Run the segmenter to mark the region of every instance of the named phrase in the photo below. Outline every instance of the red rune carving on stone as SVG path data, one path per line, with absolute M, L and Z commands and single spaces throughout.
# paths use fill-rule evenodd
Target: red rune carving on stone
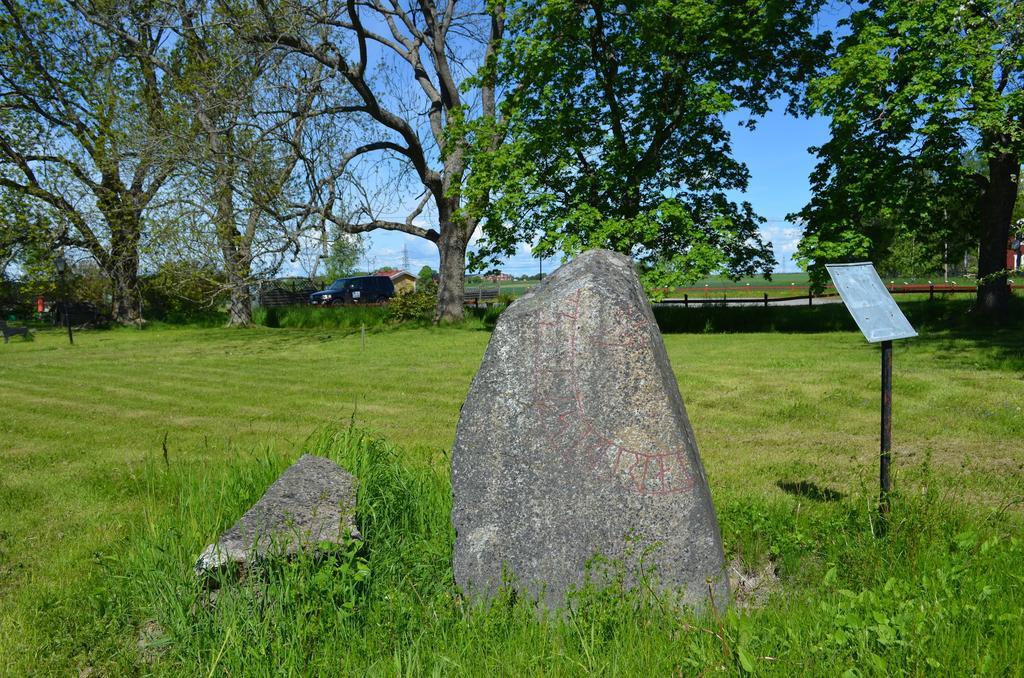
M 638 449 L 603 432 L 598 421 L 588 415 L 578 371 L 578 348 L 581 290 L 577 290 L 565 310 L 554 312 L 552 319 L 538 321 L 539 327 L 556 331 L 568 324 L 572 329 L 565 338 L 566 350 L 560 367 L 546 369 L 536 364 L 533 369 L 533 406 L 542 419 L 547 435 L 547 442 L 552 449 L 560 448 L 566 462 L 577 461 L 600 477 L 608 479 L 623 478 L 632 490 L 642 495 L 664 495 L 678 493 L 691 489 L 695 483 L 688 469 L 686 450 L 681 448 Z M 592 342 L 595 347 L 639 352 L 648 347 L 648 321 L 636 308 L 628 311 L 616 310 L 617 337 L 607 337 Z

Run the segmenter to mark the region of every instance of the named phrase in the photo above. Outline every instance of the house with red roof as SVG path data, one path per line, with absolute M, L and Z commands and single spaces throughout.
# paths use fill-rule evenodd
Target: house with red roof
M 388 276 L 394 283 L 396 293 L 411 292 L 415 291 L 418 277 L 404 270 L 389 268 L 384 268 L 375 272 L 374 275 Z

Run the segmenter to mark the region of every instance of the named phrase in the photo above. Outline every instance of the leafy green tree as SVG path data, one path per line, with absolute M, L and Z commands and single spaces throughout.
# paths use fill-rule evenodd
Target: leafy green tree
M 848 34 L 834 46 L 828 71 L 810 84 L 807 111 L 831 116 L 831 139 L 816 151 L 820 162 L 811 176 L 815 197 L 799 214 L 806 228 L 797 254 L 819 283 L 824 280 L 824 263 L 862 258 L 882 259 L 899 233 L 914 232 L 919 243 L 957 243 L 972 237 L 978 245 L 978 310 L 997 317 L 1008 309 L 1009 291 L 1005 277 L 1005 254 L 1016 197 L 1024 143 L 1024 4 L 1013 0 L 871 0 L 857 7 L 842 23 Z
M 420 270 L 417 277 L 420 283 L 426 283 L 432 281 L 436 276 L 435 271 L 428 265 L 424 265 Z
M 110 279 L 112 290 L 112 315 L 117 322 L 134 324 L 142 319 L 139 287 L 139 253 L 147 211 L 173 170 L 160 143 L 167 126 L 166 84 L 137 50 L 126 50 L 121 38 L 88 23 L 73 0 L 2 0 L 0 15 L 0 87 L 3 91 L 3 104 L 0 108 L 0 188 L 29 199 L 54 223 L 67 224 L 51 247 L 69 245 L 86 250 Z M 143 52 L 153 54 L 163 50 L 162 10 L 156 3 L 138 2 L 124 18 L 123 32 L 134 37 Z
M 45 218 L 35 206 L 31 198 L 19 191 L 13 191 L 0 186 L 0 282 L 16 276 L 25 279 L 27 272 L 45 270 L 45 276 L 52 281 L 55 274 L 53 267 L 52 245 L 56 238 L 52 225 Z
M 807 68 L 825 43 L 811 31 L 819 0 L 733 0 L 729 2 L 685 0 L 605 2 L 601 0 L 527 0 L 514 5 L 498 66 L 499 80 L 509 93 L 503 103 L 508 143 L 476 158 L 468 192 L 499 186 L 484 228 L 485 237 L 474 265 L 484 269 L 488 260 L 512 255 L 518 242 L 540 240 L 534 251 L 539 257 L 603 247 L 630 254 L 642 262 L 649 283 L 679 284 L 721 269 L 735 276 L 769 272 L 776 260 L 757 230 L 762 221 L 748 203 L 735 203 L 727 194 L 747 187 L 748 169 L 732 156 L 724 115 L 743 110 L 751 128 L 776 97 L 795 94 Z
M 942 270 L 943 260 L 942 250 L 921 241 L 926 235 L 919 232 L 900 230 L 894 236 L 884 258 L 879 261 L 877 268 L 880 275 L 886 278 L 893 278 L 901 276 L 914 278 L 925 277 L 938 273 Z
M 338 229 L 334 235 L 334 239 L 330 246 L 329 254 L 325 262 L 325 274 L 331 280 L 353 275 L 358 270 L 358 264 L 366 249 L 362 236 L 358 234 L 348 234 Z

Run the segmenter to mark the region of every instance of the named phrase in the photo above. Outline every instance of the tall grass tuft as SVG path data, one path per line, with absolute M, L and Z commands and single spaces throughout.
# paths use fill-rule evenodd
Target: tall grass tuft
M 335 307 L 305 306 L 266 307 L 254 310 L 254 322 L 272 328 L 335 329 L 349 331 L 358 331 L 363 327 L 370 329 L 379 329 L 388 323 L 388 315 L 386 306 L 366 306 L 354 305 Z
M 693 615 L 644 588 L 626 592 L 621 582 L 577 590 L 566 612 L 551 614 L 506 590 L 488 605 L 463 599 L 452 580 L 451 488 L 446 464 L 408 465 L 393 446 L 360 430 L 324 430 L 307 440 L 303 451 L 330 457 L 359 477 L 358 511 L 364 544 L 347 544 L 330 558 L 305 557 L 268 566 L 239 580 L 226 577 L 213 599 L 190 570 L 198 553 L 255 501 L 291 460 L 266 450 L 220 467 L 154 461 L 141 473 L 148 500 L 142 528 L 130 538 L 111 578 L 110 593 L 141 634 L 135 663 L 153 674 L 306 675 L 381 674 L 385 675 L 696 674 L 712 670 L 735 674 L 883 675 L 893 673 L 1004 674 L 1016 672 L 1023 650 L 1024 596 L 1018 565 L 1024 560 L 1019 518 L 1002 511 L 966 510 L 935 491 L 893 498 L 893 521 L 882 527 L 870 497 L 842 497 L 820 492 L 769 501 L 724 491 L 716 497 L 728 556 L 739 569 L 776 571 L 778 586 L 762 608 L 732 607 L 726 615 Z

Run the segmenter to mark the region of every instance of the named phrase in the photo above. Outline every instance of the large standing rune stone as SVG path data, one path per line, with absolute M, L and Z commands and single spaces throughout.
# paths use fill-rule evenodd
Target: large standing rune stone
M 315 551 L 322 543 L 340 544 L 346 535 L 360 538 L 355 521 L 357 479 L 328 458 L 304 454 L 271 485 L 260 500 L 201 554 L 195 566 L 196 574 L 206 575 L 232 562 L 245 566 L 268 557 L 287 557 L 305 550 Z
M 513 585 L 555 607 L 563 603 L 568 588 L 584 583 L 587 562 L 597 554 L 626 565 L 632 584 L 643 570 L 664 590 L 678 591 L 683 603 L 702 608 L 708 599 L 710 578 L 717 607 L 728 603 L 728 585 L 719 528 L 698 449 L 661 336 L 630 259 L 604 250 L 591 250 L 562 267 L 502 313 L 462 410 L 452 455 L 453 521 L 456 532 L 454 575 L 459 586 L 470 595 L 493 595 L 509 576 Z

